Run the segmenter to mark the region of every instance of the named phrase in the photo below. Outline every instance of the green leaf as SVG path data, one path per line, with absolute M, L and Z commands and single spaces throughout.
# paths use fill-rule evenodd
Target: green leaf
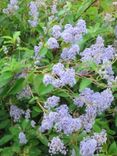
M 53 90 L 53 86 L 51 85 L 45 86 L 43 83 L 43 75 L 36 75 L 35 77 L 34 75 L 33 84 L 35 90 L 38 95 L 44 95 L 51 92 Z
M 18 31 L 14 33 L 13 36 L 13 43 L 15 43 L 17 39 L 18 39 L 20 35 L 20 31 Z
M 5 144 L 11 140 L 12 139 L 12 135 L 7 135 L 3 136 L 0 140 L 0 146 Z
M 116 142 L 113 142 L 110 146 L 109 150 L 109 154 L 116 154 L 117 152 L 117 146 Z
M 62 10 L 58 12 L 58 16 L 64 15 L 65 13 L 65 9 Z
M 86 10 L 90 7 L 89 6 L 96 0 L 84 0 L 80 7 L 79 8 L 76 14 L 76 18 L 78 19 L 85 11 Z
M 12 40 L 12 37 L 8 36 L 3 36 L 2 38 L 10 40 Z
M 10 120 L 8 118 L 7 120 L 0 122 L 0 129 L 3 129 L 9 126 L 10 124 Z
M 35 106 L 34 105 L 33 110 L 39 113 L 43 111 L 37 106 Z
M 41 56 L 45 56 L 47 54 L 48 50 L 48 49 L 44 47 L 44 48 L 41 49 L 39 53 Z
M 101 131 L 101 127 L 97 124 L 95 123 L 93 126 L 93 130 L 96 132 L 100 132 Z
M 54 89 L 52 85 L 45 86 L 42 82 L 39 87 L 39 95 L 45 95 L 51 92 L 52 92 L 53 88 Z
M 10 89 L 10 94 L 15 94 L 21 91 L 22 90 L 24 85 L 25 79 L 21 78 L 22 79 L 18 79 Z
M 117 128 L 117 114 L 115 117 L 115 125 Z
M 23 130 L 25 130 L 29 125 L 29 120 L 23 120 L 22 125 Z
M 1 156 L 14 156 L 14 152 L 13 152 L 11 147 L 5 147 L 1 154 Z
M 7 83 L 8 85 L 8 83 L 11 79 L 13 75 L 11 72 L 3 72 L 0 76 L 0 88 L 6 85 Z
M 57 96 L 64 97 L 69 97 L 70 95 L 66 92 L 67 91 L 62 89 L 58 89 L 53 93 Z
M 37 132 L 37 136 L 38 138 L 41 142 L 43 144 L 47 146 L 48 146 L 48 140 L 45 135 L 43 135 L 40 131 L 39 133 L 39 129 Z
M 41 75 L 34 75 L 33 80 L 33 84 L 34 90 L 37 92 L 35 93 L 39 93 L 40 84 L 42 83 L 43 76 Z
M 80 89 L 78 90 L 82 91 L 92 83 L 92 81 L 86 78 L 83 78 L 80 84 L 80 88 L 79 86 Z
M 37 148 L 39 147 L 35 148 L 37 147 L 33 147 L 30 149 L 29 156 L 41 156 L 41 150 L 39 149 Z

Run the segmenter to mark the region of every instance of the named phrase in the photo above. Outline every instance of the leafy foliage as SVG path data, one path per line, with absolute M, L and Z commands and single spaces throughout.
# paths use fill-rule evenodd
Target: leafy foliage
M 0 3 L 0 156 L 46 156 L 51 154 L 48 151 L 50 143 L 54 137 L 60 137 L 67 149 L 67 156 L 81 156 L 80 148 L 80 144 L 84 138 L 91 137 L 96 133 L 100 133 L 102 129 L 105 129 L 107 134 L 107 141 L 102 145 L 102 149 L 99 151 L 95 151 L 94 155 L 98 152 L 100 156 L 116 156 L 117 154 L 117 106 L 116 107 L 117 99 L 117 80 L 113 83 L 111 87 L 99 72 L 103 64 L 96 64 L 94 60 L 85 63 L 81 61 L 81 54 L 86 48 L 90 48 L 95 42 L 98 35 L 102 36 L 105 41 L 105 48 L 108 45 L 112 45 L 115 50 L 115 56 L 111 61 L 112 68 L 116 79 L 117 71 L 117 33 L 115 28 L 117 20 L 117 2 L 110 0 L 59 0 L 42 0 L 44 1 L 38 0 L 33 1 L 29 0 L 18 0 L 18 4 L 13 4 L 9 10 L 8 4 L 16 0 L 9 1 L 7 0 L 1 0 Z M 78 107 L 74 103 L 74 99 L 80 97 L 80 93 L 84 91 L 86 88 L 90 88 L 96 92 L 101 92 L 106 89 L 111 89 L 114 99 L 111 106 L 102 113 L 97 115 L 97 116 L 90 132 L 86 132 L 82 128 L 79 130 L 67 135 L 63 132 L 58 132 L 52 127 L 43 132 L 40 129 L 45 114 L 49 114 L 49 110 L 45 109 L 45 103 L 49 97 L 55 96 L 60 97 L 59 105 L 67 104 L 70 114 L 73 118 L 77 118 L 85 112 L 85 107 Z M 69 42 L 64 42 L 64 37 L 57 40 L 59 47 L 53 49 L 48 46 L 48 40 L 52 35 L 52 28 L 56 25 L 60 25 L 65 33 L 63 28 L 67 24 L 75 26 L 79 19 L 83 19 L 86 23 L 87 27 L 87 33 L 83 35 L 83 39 L 77 42 L 80 49 L 73 60 L 67 60 L 67 61 L 60 59 L 63 48 L 69 48 L 71 43 Z M 74 86 L 68 84 L 57 88 L 52 84 L 46 85 L 44 82 L 44 76 L 48 74 L 51 75 L 53 66 L 59 62 L 63 63 L 66 71 L 72 67 L 77 74 L 75 74 L 75 79 Z M 24 133 L 26 137 L 20 138 L 27 143 L 21 144 L 20 145 L 19 138 L 20 131 Z M 16 123 L 12 114 L 18 113 L 19 111 L 20 117 L 16 115 L 17 121 Z M 31 2 L 33 2 L 37 5 L 31 10 Z M 52 76 L 57 79 L 61 76 L 54 73 Z M 14 110 L 11 110 L 11 106 L 16 106 Z M 53 113 L 57 108 L 51 108 Z M 65 81 L 70 77 L 70 73 L 66 78 Z M 39 15 L 36 14 L 36 8 Z M 55 154 L 60 156 L 60 153 Z

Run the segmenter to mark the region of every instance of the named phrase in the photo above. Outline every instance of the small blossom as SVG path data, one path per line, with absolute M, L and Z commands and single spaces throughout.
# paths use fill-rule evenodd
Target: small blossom
M 19 135 L 19 143 L 21 144 L 25 144 L 29 141 L 26 139 L 25 133 L 24 135 L 24 132 L 20 132 Z
M 54 25 L 52 29 L 52 36 L 57 39 L 61 36 L 61 27 L 58 25 Z
M 55 49 L 59 48 L 59 45 L 56 39 L 51 37 L 51 38 L 48 39 L 47 44 L 47 45 L 49 49 Z
M 36 2 L 31 1 L 29 5 L 29 10 L 30 8 L 29 14 L 31 17 L 30 21 L 29 19 L 28 21 L 31 26 L 32 27 L 36 27 L 38 23 L 38 19 L 39 15 L 38 8 Z
M 33 120 L 31 120 L 31 125 L 34 129 L 35 128 L 36 122 Z
M 51 75 L 47 74 L 45 76 L 44 74 L 43 83 L 46 85 L 52 84 L 53 80 L 53 77 Z
M 10 116 L 13 118 L 14 122 L 18 122 L 23 114 L 25 113 L 23 110 L 14 105 L 11 105 L 10 108 Z
M 49 109 L 54 107 L 57 106 L 60 100 L 60 98 L 56 96 L 53 96 L 49 97 L 45 103 L 44 107 Z
M 53 137 L 53 138 L 49 144 L 48 143 L 49 148 L 49 152 L 51 155 L 60 154 L 66 155 L 67 153 L 66 146 L 65 148 L 64 144 L 59 137 Z
M 80 152 L 81 156 L 94 156 L 94 152 L 96 151 L 97 145 L 97 141 L 94 139 L 89 138 L 87 139 L 86 139 L 82 141 L 81 140 L 80 147 Z
M 10 2 L 7 7 L 8 8 L 3 9 L 3 13 L 7 14 L 8 15 L 13 15 L 19 8 L 18 4 L 18 0 L 10 0 Z
M 25 113 L 25 119 L 28 119 L 26 120 L 30 119 L 30 115 L 31 111 L 30 109 L 27 109 Z
M 29 85 L 28 87 L 27 85 L 21 92 L 17 94 L 17 98 L 20 100 L 24 98 L 30 98 L 31 94 Z
M 72 47 L 70 49 L 66 48 L 64 48 L 61 54 L 61 57 L 62 59 L 67 61 L 68 60 L 75 60 L 76 56 L 79 52 L 79 50 L 80 50 L 78 45 L 72 45 Z

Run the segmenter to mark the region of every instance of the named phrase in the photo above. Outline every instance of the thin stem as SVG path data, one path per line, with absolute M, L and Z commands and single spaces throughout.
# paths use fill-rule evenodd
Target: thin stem
M 42 110 L 42 111 L 47 113 L 48 112 L 41 104 L 37 98 L 36 101 L 39 106 Z M 29 85 L 30 91 L 30 92 L 33 98 L 35 98 L 35 96 L 34 96 L 30 86 Z

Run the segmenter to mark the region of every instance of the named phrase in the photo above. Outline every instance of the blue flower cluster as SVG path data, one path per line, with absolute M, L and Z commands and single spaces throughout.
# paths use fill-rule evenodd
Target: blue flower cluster
M 100 93 L 98 92 L 95 93 L 94 91 L 87 88 L 80 94 L 78 98 L 75 102 L 76 102 L 75 104 L 81 107 L 82 106 L 85 105 L 86 107 L 85 114 L 81 115 L 77 118 L 74 118 L 70 115 L 68 106 L 64 104 L 56 108 L 55 107 L 55 111 L 51 111 L 49 108 L 49 112 L 44 114 L 44 115 L 40 129 L 43 132 L 50 129 L 55 128 L 57 132 L 64 132 L 64 134 L 71 134 L 81 129 L 81 128 L 87 131 L 88 132 L 90 131 L 95 121 L 96 116 L 100 114 L 102 112 L 109 108 L 113 100 L 113 96 L 111 91 L 108 89 L 107 89 Z M 52 103 L 53 105 L 53 107 L 58 105 L 58 103 L 60 100 L 60 99 L 54 96 L 47 99 L 51 100 L 50 107 Z M 48 104 L 50 103 L 48 102 L 47 102 Z M 80 102 L 80 106 L 79 104 Z M 82 102 L 82 105 L 81 104 Z
M 110 107 L 112 102 L 114 99 L 112 93 L 110 89 L 107 89 L 100 93 L 99 92 L 95 92 L 89 88 L 87 88 L 81 93 L 80 94 L 78 98 L 77 96 L 74 100 L 74 104 L 78 106 L 79 107 L 83 107 L 85 105 L 86 108 L 85 113 L 85 114 L 80 116 L 80 118 L 82 122 L 83 126 L 86 131 L 90 131 L 95 121 L 96 116 L 103 112 Z
M 48 39 L 47 44 L 48 48 L 51 49 L 58 49 L 59 47 L 59 45 L 56 39 L 52 37 Z
M 75 74 L 75 70 L 72 68 L 65 68 L 63 64 L 61 63 L 57 63 L 59 64 L 55 64 L 52 69 L 52 74 L 50 75 L 51 74 L 47 74 L 44 76 L 43 83 L 46 85 L 51 84 L 55 87 L 57 88 L 62 87 L 66 85 L 70 85 L 68 86 L 73 87 L 76 83 Z
M 36 2 L 32 1 L 31 1 L 29 5 L 29 10 L 30 8 L 29 14 L 31 17 L 30 21 L 29 19 L 28 21 L 31 26 L 32 27 L 36 27 L 38 23 L 38 19 L 39 15 L 38 8 Z
M 97 114 L 98 114 L 104 111 L 108 108 L 109 108 L 114 98 L 113 99 L 112 91 L 109 89 L 107 89 L 100 93 L 99 92 L 95 92 L 89 88 L 86 88 L 85 90 L 80 93 L 79 97 L 77 97 L 74 99 L 74 103 L 78 106 L 82 107 L 84 104 L 86 107 L 86 112 L 89 109 L 91 108 L 89 107 L 93 107 L 94 111 L 95 109 Z
M 54 126 L 54 129 L 58 132 L 64 132 L 64 134 L 69 135 L 67 134 L 72 134 L 72 133 L 81 129 L 81 122 L 79 118 L 74 118 L 70 115 L 68 106 L 64 104 L 60 106 L 55 109 L 55 111 L 51 111 L 47 113 L 45 113 L 43 118 L 42 123 L 39 129 L 42 133 L 43 132 L 47 130 L 52 129 Z
M 19 143 L 21 144 L 25 144 L 29 141 L 26 139 L 25 133 L 24 135 L 24 132 L 20 132 L 19 135 Z
M 53 138 L 49 144 L 48 143 L 49 149 L 49 153 L 52 155 L 59 154 L 66 155 L 67 153 L 66 147 L 65 146 L 61 139 L 58 137 L 53 137 Z
M 114 72 L 112 68 L 112 62 L 111 61 L 107 61 L 103 63 L 98 71 L 98 73 L 101 77 L 102 78 L 106 80 L 107 80 L 108 86 L 111 88 L 113 84 L 117 84 L 117 77 L 114 76 Z
M 76 59 L 76 55 L 79 54 L 79 50 L 80 50 L 79 46 L 77 44 L 73 44 L 70 48 L 64 48 L 62 52 L 60 57 L 62 57 L 60 58 L 66 61 L 69 60 L 75 60 Z
M 116 52 L 115 54 L 115 49 L 110 45 L 107 47 L 104 46 L 104 41 L 102 37 L 100 36 L 98 36 L 96 40 L 96 43 L 91 46 L 90 48 L 86 48 L 80 55 L 81 55 L 81 61 L 87 63 L 91 62 L 89 61 L 96 63 L 97 65 L 101 65 L 98 71 L 99 75 L 104 79 L 107 80 L 107 81 L 110 87 L 111 86 L 113 82 L 114 84 L 116 81 L 114 75 L 114 73 L 112 69 L 112 63 L 111 61 L 115 58 Z
M 64 42 L 69 43 L 75 43 L 81 40 L 83 36 L 83 35 L 87 33 L 86 24 L 84 20 L 81 19 L 79 20 L 78 21 L 75 27 L 74 27 L 70 24 L 66 24 L 64 28 L 65 28 L 61 35 L 62 38 Z
M 3 13 L 7 14 L 8 15 L 13 15 L 19 8 L 18 4 L 18 0 L 10 0 L 10 2 L 7 7 L 8 8 L 3 9 Z
M 65 104 L 61 104 L 59 107 L 58 104 L 60 102 L 60 98 L 55 96 L 49 97 L 45 103 L 45 105 L 48 110 L 48 112 L 43 114 L 45 115 L 44 116 L 41 125 L 39 129 L 42 133 L 53 128 L 58 133 L 64 133 L 65 135 L 69 135 L 79 131 L 84 130 L 89 133 L 90 132 L 95 121 L 96 116 L 103 112 L 108 108 L 110 107 L 113 100 L 113 96 L 111 90 L 107 89 L 101 92 L 102 93 L 96 92 L 95 92 L 89 88 L 86 88 L 85 90 L 81 92 L 79 96 L 74 99 L 74 103 L 79 107 L 83 107 L 85 104 L 85 113 L 76 118 L 74 117 L 70 114 L 68 106 Z M 106 137 L 106 133 L 103 129 L 102 132 L 98 134 L 99 133 L 93 133 L 95 134 L 91 137 L 85 138 L 80 144 L 80 152 L 82 156 L 94 156 L 94 152 L 99 150 L 103 144 L 104 143 L 105 143 L 107 139 Z M 63 154 L 60 147 L 56 148 L 56 142 L 59 142 L 61 146 L 60 140 L 53 138 L 53 139 L 49 145 L 50 150 L 48 151 L 52 154 L 58 154 L 58 152 L 62 153 Z M 53 108 L 52 110 L 49 108 Z
M 51 96 L 51 98 L 50 96 L 44 104 L 44 107 L 48 109 L 50 109 L 57 106 L 60 101 L 60 98 L 56 96 Z
M 86 24 L 84 20 L 80 19 L 74 27 L 70 24 L 66 24 L 63 31 L 62 32 L 62 27 L 59 25 L 54 25 L 52 29 L 52 32 L 51 33 L 53 37 L 49 38 L 47 42 L 48 48 L 50 49 L 54 49 L 59 48 L 59 45 L 57 40 L 61 38 L 65 43 L 69 43 L 70 45 L 69 49 L 68 47 L 64 48 L 61 54 L 61 59 L 66 61 L 69 60 L 73 60 L 75 59 L 77 54 L 78 54 L 80 49 L 78 45 L 76 44 L 82 39 L 83 35 L 87 33 Z
M 30 87 L 27 85 L 26 87 L 21 90 L 23 91 L 21 91 L 17 94 L 17 98 L 20 100 L 22 100 L 24 98 L 30 98 L 31 96 Z
M 19 121 L 20 117 L 24 114 L 24 111 L 16 106 L 15 105 L 11 105 L 10 108 L 10 115 L 12 119 L 13 117 L 14 122 L 15 122 Z
M 59 106 L 60 102 L 60 98 L 55 96 L 49 97 L 45 103 L 44 107 L 49 111 L 45 113 L 39 130 L 43 132 L 53 129 L 58 133 L 67 135 L 71 135 L 75 132 L 85 131 L 87 133 L 91 132 L 93 126 L 95 122 L 96 117 L 102 113 L 110 107 L 114 99 L 110 87 L 100 92 L 95 92 L 89 88 L 85 88 L 82 92 L 80 92 L 79 96 L 73 99 L 74 104 L 78 106 L 79 108 L 84 107 L 84 114 L 79 114 L 78 118 L 73 116 L 75 115 L 70 114 L 68 106 L 66 104 L 62 104 Z M 57 25 L 53 26 L 51 34 L 54 36 L 47 41 L 48 47 L 51 49 L 55 49 L 61 47 L 59 44 L 59 41 L 65 42 L 68 47 L 64 47 L 62 52 L 60 56 L 61 59 L 59 63 L 55 64 L 52 68 L 52 72 L 48 74 L 45 74 L 43 81 L 44 84 L 47 85 L 52 84 L 55 88 L 59 88 L 68 85 L 72 88 L 76 83 L 76 77 L 75 79 L 76 73 L 75 68 L 71 67 L 71 66 L 66 68 L 62 62 L 76 59 L 76 55 L 79 54 L 80 49 L 78 45 L 79 41 L 82 39 L 83 35 L 87 33 L 86 26 L 85 22 L 80 19 L 75 27 L 69 24 L 65 25 L 63 32 L 61 26 Z M 94 62 L 97 67 L 97 72 L 102 78 L 107 80 L 108 84 L 117 81 L 115 77 L 114 78 L 114 73 L 112 69 L 112 61 L 115 57 L 115 49 L 111 46 L 105 47 L 103 38 L 101 36 L 97 36 L 96 43 L 91 46 L 92 47 L 87 48 L 82 52 L 80 53 L 81 59 L 82 64 L 86 65 L 90 62 Z M 93 156 L 95 152 L 97 152 L 106 141 L 106 134 L 104 130 L 100 134 L 94 133 L 94 135 L 83 140 L 80 144 L 80 152 L 82 156 Z M 80 73 L 80 75 L 87 74 L 90 72 L 86 69 L 83 69 Z M 53 144 L 52 149 L 56 151 Z M 56 152 L 50 152 L 56 155 Z
M 94 154 L 95 152 L 100 150 L 102 145 L 105 143 L 106 143 L 107 138 L 105 130 L 101 130 L 103 131 L 99 133 L 94 133 L 94 135 L 90 137 L 85 138 L 82 142 L 81 140 L 80 147 L 80 154 L 83 156 L 94 156 Z
M 102 37 L 100 36 L 98 36 L 96 40 L 96 43 L 92 45 L 91 46 L 90 48 L 86 48 L 80 55 L 81 55 L 81 61 L 84 62 L 91 61 L 97 63 L 95 64 L 100 64 L 106 61 L 112 60 L 114 58 L 115 52 L 112 46 L 109 45 L 107 48 L 105 48 L 104 43 L 104 41 Z
M 12 117 L 14 122 L 18 122 L 23 115 L 24 115 L 25 119 L 27 119 L 27 121 L 30 117 L 30 113 L 31 113 L 30 109 L 27 109 L 25 112 L 24 110 L 19 108 L 15 105 L 11 105 L 10 108 L 10 113 L 11 119 Z
M 52 28 L 52 35 L 55 39 L 59 39 L 57 38 L 61 37 L 61 33 L 62 29 L 61 26 L 57 25 L 54 25 Z
M 42 41 L 41 43 L 40 41 L 39 44 L 35 46 L 34 45 L 34 50 L 35 58 L 38 58 L 39 57 L 39 53 L 43 45 Z

